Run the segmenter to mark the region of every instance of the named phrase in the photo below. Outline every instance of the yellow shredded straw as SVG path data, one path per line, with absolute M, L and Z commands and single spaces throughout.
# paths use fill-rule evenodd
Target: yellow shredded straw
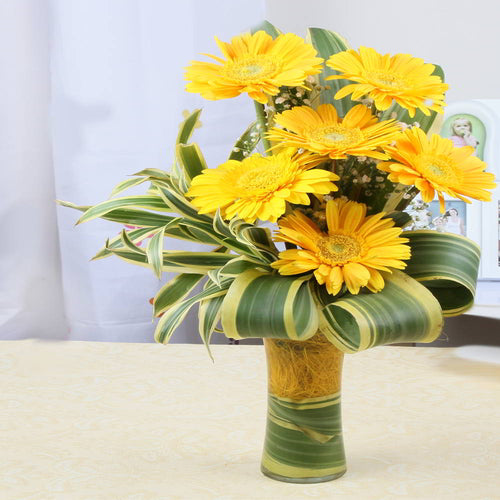
M 268 369 L 269 391 L 274 395 L 281 398 L 288 398 L 296 400 L 306 399 L 330 395 L 340 391 L 343 354 L 320 333 L 306 341 L 295 341 L 279 339 L 265 339 L 266 354 L 268 359 Z

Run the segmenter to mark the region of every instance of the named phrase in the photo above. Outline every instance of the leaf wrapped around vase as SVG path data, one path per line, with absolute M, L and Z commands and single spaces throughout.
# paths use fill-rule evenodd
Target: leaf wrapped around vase
M 268 367 L 268 407 L 267 428 L 262 461 L 262 472 L 275 479 L 293 482 L 322 482 L 340 477 L 346 469 L 342 432 L 340 402 L 341 378 L 343 353 L 330 343 L 320 332 L 306 341 L 296 341 L 266 338 L 265 343 Z
M 79 223 L 101 218 L 119 223 L 123 229 L 97 252 L 95 260 L 115 255 L 126 261 L 149 268 L 159 277 L 166 271 L 177 275 L 160 289 L 153 301 L 154 315 L 159 318 L 154 339 L 166 344 L 193 306 L 199 305 L 199 333 L 207 349 L 214 331 L 232 338 L 265 338 L 269 375 L 268 423 L 261 470 L 272 478 L 294 482 L 317 482 L 337 478 L 345 472 L 340 409 L 340 380 L 343 355 L 395 342 L 432 342 L 440 335 L 444 316 L 460 315 L 473 304 L 480 256 L 479 247 L 465 237 L 428 230 L 404 231 L 411 220 L 405 209 L 416 196 L 429 203 L 436 195 L 444 212 L 444 194 L 465 201 L 490 199 L 495 184 L 483 161 L 473 155 L 473 147 L 454 147 L 451 140 L 428 134 L 438 113 L 442 113 L 447 86 L 441 68 L 406 54 L 382 55 L 371 48 L 350 49 L 341 35 L 318 28 L 310 28 L 307 41 L 291 33 L 282 33 L 266 21 L 260 28 L 236 37 L 228 43 L 217 40 L 222 56 L 210 56 L 214 62 L 193 61 L 186 71 L 187 90 L 214 101 L 246 94 L 255 102 L 256 118 L 242 133 L 223 164 L 207 166 L 200 147 L 190 141 L 202 111 L 196 110 L 181 123 L 177 138 L 175 164 L 170 172 L 148 167 L 117 185 L 108 199 L 94 206 L 78 206 L 66 201 L 59 204 L 83 211 Z M 165 236 L 204 245 L 201 251 L 173 251 L 163 249 Z M 149 186 L 143 195 L 122 196 L 123 190 L 143 184 Z

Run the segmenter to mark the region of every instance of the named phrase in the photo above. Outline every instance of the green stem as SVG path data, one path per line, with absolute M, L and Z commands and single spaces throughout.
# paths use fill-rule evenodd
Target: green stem
M 394 210 L 404 210 L 415 196 L 420 192 L 415 186 L 410 187 L 406 185 L 398 184 L 395 188 L 390 197 L 386 202 L 383 208 L 383 212 L 390 212 Z M 406 198 L 404 198 L 405 195 L 410 195 Z
M 379 120 L 380 121 L 382 121 L 391 119 L 391 116 L 393 112 L 397 112 L 398 104 L 394 101 L 393 101 L 390 107 L 386 110 L 380 113 Z
M 264 105 L 256 101 L 254 101 L 255 108 L 256 112 L 257 122 L 259 126 L 259 134 L 265 151 L 268 156 L 272 154 L 270 150 L 271 144 L 264 134 L 266 133 L 268 129 Z
M 407 198 L 405 198 L 401 199 L 400 203 L 396 206 L 396 210 L 398 211 L 402 211 L 406 209 L 411 202 L 420 192 L 415 186 L 412 186 L 406 193 Z

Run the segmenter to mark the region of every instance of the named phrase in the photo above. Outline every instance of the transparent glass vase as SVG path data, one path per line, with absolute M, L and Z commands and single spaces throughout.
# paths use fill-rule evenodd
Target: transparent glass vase
M 315 483 L 333 480 L 343 475 L 346 469 L 342 432 L 340 398 L 343 353 L 336 348 L 320 333 L 306 341 L 296 341 L 276 339 L 264 339 L 268 370 L 268 401 L 267 424 L 261 469 L 266 476 L 277 480 L 294 483 Z

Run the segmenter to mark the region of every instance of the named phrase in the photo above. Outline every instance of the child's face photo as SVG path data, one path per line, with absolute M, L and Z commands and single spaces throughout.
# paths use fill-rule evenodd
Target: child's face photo
M 466 134 L 471 132 L 471 129 L 469 124 L 467 120 L 463 119 L 458 119 L 454 122 L 453 127 L 453 131 L 455 135 L 462 137 Z

